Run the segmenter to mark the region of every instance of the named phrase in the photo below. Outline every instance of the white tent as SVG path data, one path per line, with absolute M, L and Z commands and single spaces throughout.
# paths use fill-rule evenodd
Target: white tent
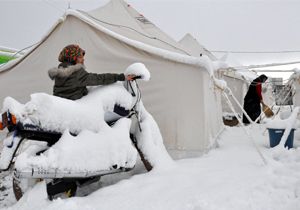
M 211 78 L 212 74 L 211 64 L 208 58 L 196 58 L 189 56 L 187 52 L 175 41 L 165 34 L 153 24 L 122 0 L 112 0 L 105 6 L 90 12 L 85 12 L 73 10 L 68 10 L 65 15 L 57 22 L 36 47 L 32 49 L 24 56 L 0 68 L 0 100 L 3 101 L 4 97 L 11 96 L 23 102 L 29 101 L 29 95 L 34 92 L 45 92 L 51 94 L 53 83 L 48 77 L 47 70 L 59 64 L 57 58 L 61 49 L 65 46 L 72 43 L 79 44 L 86 52 L 85 64 L 89 72 L 101 73 L 108 72 L 124 72 L 127 66 L 135 62 L 144 63 L 151 73 L 151 82 L 140 83 L 144 105 L 154 117 L 160 128 L 166 146 L 169 151 L 196 152 L 202 151 L 214 145 L 216 137 L 220 132 L 222 127 L 221 118 L 221 106 L 220 93 Z
M 246 76 L 241 72 L 234 70 L 235 69 L 229 70 L 228 69 L 222 70 L 222 68 L 219 72 L 219 78 L 220 78 L 224 79 L 227 83 L 227 85 L 230 89 L 231 90 L 233 95 L 237 100 L 241 106 L 243 106 L 244 100 L 244 98 L 247 92 L 249 85 L 254 78 L 255 80 L 255 77 L 251 78 Z M 222 98 L 222 108 L 223 112 L 228 113 L 232 113 L 232 109 L 231 108 L 225 100 L 226 99 Z M 230 98 L 231 101 L 233 105 L 234 110 L 241 116 L 242 116 L 242 110 L 240 106 L 233 100 Z
M 232 91 L 233 94 L 241 105 L 243 105 L 243 99 L 246 93 L 249 84 L 250 84 L 251 80 L 247 74 L 246 76 L 246 72 L 242 73 L 237 71 L 233 69 L 229 71 L 226 69 L 218 69 L 217 77 L 226 81 L 227 85 Z M 179 42 L 185 50 L 195 56 L 199 56 L 200 54 L 208 56 L 212 60 L 217 60 L 217 58 L 209 51 L 196 40 L 192 35 L 188 33 L 182 38 Z M 222 96 L 222 110 L 225 115 L 232 112 L 231 108 L 227 103 L 225 99 Z M 232 100 L 231 101 L 234 108 L 237 113 L 242 114 L 241 108 Z M 226 56 L 220 60 L 230 65 L 229 63 L 229 56 Z M 234 66 L 237 63 L 235 62 Z
M 234 97 L 236 98 L 240 105 L 239 106 L 230 96 L 229 98 L 232 104 L 235 111 L 242 117 L 242 110 L 240 106 L 243 106 L 245 96 L 247 92 L 249 86 L 253 79 L 259 76 L 253 71 L 247 69 L 243 69 L 239 70 L 234 67 L 242 67 L 243 65 L 234 58 L 233 58 L 232 54 L 228 53 L 220 59 L 220 60 L 228 65 L 228 68 L 222 68 L 217 71 L 217 77 L 226 81 L 227 85 L 231 90 Z M 188 33 L 182 38 L 179 42 L 185 50 L 189 53 L 194 56 L 200 56 L 200 54 L 208 56 L 211 60 L 216 61 L 217 59 L 214 55 L 196 40 L 192 35 Z M 270 105 L 274 104 L 274 98 L 272 92 L 273 91 L 272 86 L 269 82 L 263 84 L 263 89 L 262 93 L 265 104 Z M 232 108 L 228 104 L 225 98 L 222 96 L 222 107 L 223 115 L 225 119 L 230 119 L 234 114 Z M 223 121 L 226 123 L 227 121 Z
M 246 94 L 249 86 L 252 81 L 259 76 L 255 71 L 245 67 L 238 61 L 229 53 L 228 53 L 220 59 L 228 64 L 228 68 L 220 71 L 222 76 L 221 77 L 225 80 L 235 96 L 241 105 L 243 105 L 243 101 Z M 271 80 L 269 80 L 262 84 L 262 94 L 263 100 L 266 105 L 272 106 L 275 100 L 273 94 L 273 89 Z M 234 104 L 235 111 L 236 109 L 240 115 L 242 115 L 242 111 L 238 105 Z M 223 111 L 224 110 L 228 112 L 232 112 L 231 111 L 230 107 L 226 106 L 228 107 L 223 107 Z
M 209 57 L 211 60 L 216 61 L 217 59 L 213 54 L 197 41 L 191 34 L 187 33 L 179 42 L 182 46 L 182 48 L 186 50 L 190 55 L 197 57 L 205 55 Z

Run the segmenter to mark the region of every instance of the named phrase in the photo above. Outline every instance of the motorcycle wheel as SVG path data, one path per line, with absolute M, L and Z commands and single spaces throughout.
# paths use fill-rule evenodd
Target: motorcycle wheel
M 40 179 L 20 179 L 13 176 L 12 184 L 13 188 L 13 190 L 15 197 L 17 201 L 21 199 L 23 197 L 24 193 L 30 189 L 37 183 L 42 180 Z

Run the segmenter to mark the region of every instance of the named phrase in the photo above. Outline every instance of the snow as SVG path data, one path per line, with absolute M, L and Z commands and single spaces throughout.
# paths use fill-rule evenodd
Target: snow
M 11 135 L 9 136 L 3 140 L 3 144 L 4 148 L 1 150 L 0 157 L 0 169 L 7 169 L 9 165 L 13 155 L 14 151 L 14 150 L 17 146 L 20 141 L 20 138 L 16 137 L 14 139 L 13 135 Z M 11 147 L 11 148 L 8 147 L 12 146 Z
M 299 107 L 295 107 L 291 115 L 288 119 L 285 120 L 285 126 L 286 124 L 285 130 L 281 139 L 280 144 L 279 142 L 280 147 L 284 147 L 284 145 L 292 129 L 295 129 L 296 122 L 298 113 L 299 113 Z
M 300 69 L 296 68 L 293 69 L 294 73 L 290 76 L 289 80 L 291 80 L 295 79 L 295 80 L 299 79 L 300 75 Z
M 125 70 L 125 75 L 132 75 L 141 76 L 141 79 L 145 81 L 149 81 L 150 79 L 150 74 L 148 70 L 146 70 L 146 68 L 144 64 L 140 63 L 135 63 L 131 65 Z
M 225 90 L 227 87 L 227 82 L 224 80 L 214 79 L 215 85 L 219 88 L 223 90 Z
M 31 95 L 31 100 L 25 104 L 20 103 L 11 97 L 7 97 L 4 101 L 2 111 L 9 111 L 16 116 L 18 122 L 20 122 L 24 125 L 34 125 L 44 130 L 58 132 L 63 134 L 57 143 L 44 153 L 38 156 L 35 155 L 39 150 L 35 143 L 20 154 L 17 158 L 15 164 L 15 168 L 22 172 L 27 172 L 33 169 L 40 169 L 48 171 L 71 172 L 77 173 L 94 172 L 101 170 L 108 170 L 114 167 L 133 168 L 136 162 L 137 152 L 133 145 L 129 134 L 131 133 L 135 135 L 138 141 L 139 148 L 143 151 L 146 159 L 151 162 L 153 167 L 159 167 L 173 163 L 164 146 L 160 132 L 154 120 L 144 107 L 138 93 L 134 98 L 126 88 L 127 82 L 122 83 L 121 82 L 110 85 L 91 88 L 88 95 L 78 100 L 74 101 L 42 93 L 36 93 Z M 111 128 L 105 121 L 105 114 L 113 111 L 115 105 L 119 105 L 130 111 L 134 106 L 136 108 L 138 120 L 133 124 L 131 118 L 120 118 Z M 129 66 L 125 73 L 128 74 L 136 74 L 146 81 L 150 79 L 150 74 L 144 64 L 140 63 L 136 63 Z M 9 148 L 5 146 L 2 156 L 4 167 L 8 164 L 13 151 Z M 138 87 L 136 81 L 133 80 L 130 91 L 138 92 Z M 138 121 L 146 132 L 138 133 Z M 13 138 L 7 138 L 5 145 L 10 145 Z M 13 149 L 18 144 L 15 143 Z
M 250 132 L 261 151 L 268 160 L 268 164 L 264 165 L 249 139 L 241 127 L 228 127 L 220 137 L 218 147 L 201 157 L 176 161 L 172 167 L 157 169 L 147 173 L 136 175 L 120 181 L 115 184 L 101 188 L 88 196 L 65 199 L 58 199 L 51 202 L 47 200 L 45 185 L 43 182 L 39 183 L 31 190 L 16 204 L 6 209 L 12 210 L 17 209 L 27 210 L 42 209 L 48 210 L 53 209 L 70 209 L 74 210 L 81 209 L 118 209 L 143 210 L 152 209 L 194 210 L 198 209 L 213 210 L 217 209 L 232 210 L 257 210 L 261 209 L 268 210 L 298 210 L 300 205 L 300 135 L 296 135 L 294 149 L 287 150 L 281 147 L 269 148 L 268 135 L 264 133 L 265 125 L 255 125 Z
M 16 204 L 16 200 L 13 195 L 12 182 L 12 177 L 10 174 L 10 172 L 2 172 L 0 175 L 1 182 L 0 183 L 0 208 L 12 206 L 15 202 Z
M 229 67 L 227 63 L 221 60 L 216 60 L 218 61 L 212 61 L 213 69 L 216 71 L 220 69 L 224 69 Z
M 19 121 L 33 124 L 37 123 L 45 129 L 62 131 L 63 135 L 60 140 L 43 154 L 37 157 L 32 155 L 39 149 L 46 146 L 35 143 L 24 146 L 24 152 L 19 155 L 14 165 L 18 169 L 23 170 L 33 167 L 52 169 L 84 171 L 104 169 L 108 169 L 114 164 L 120 166 L 131 167 L 137 163 L 137 152 L 132 145 L 129 136 L 129 130 L 136 135 L 138 146 L 153 167 L 151 172 L 140 174 L 133 173 L 125 178 L 121 178 L 112 185 L 110 180 L 104 180 L 99 189 L 87 196 L 48 201 L 44 181 L 38 183 L 24 195 L 20 201 L 16 202 L 11 191 L 11 173 L 1 175 L 1 186 L 8 186 L 0 189 L 0 208 L 11 210 L 57 209 L 66 210 L 98 209 L 163 210 L 167 209 L 178 210 L 223 210 L 255 210 L 259 209 L 268 210 L 298 210 L 300 205 L 300 133 L 295 130 L 294 148 L 288 150 L 283 147 L 282 143 L 273 148 L 269 148 L 269 139 L 266 130 L 269 124 L 256 124 L 246 127 L 247 134 L 242 127 L 226 127 L 225 131 L 219 136 L 217 147 L 197 158 L 179 160 L 175 161 L 170 158 L 163 144 L 163 140 L 155 120 L 146 109 L 141 101 L 137 101 L 139 94 L 134 98 L 125 88 L 121 82 L 110 86 L 91 88 L 88 96 L 76 101 L 71 101 L 41 93 L 32 94 L 31 99 L 28 103 L 22 104 L 10 97 L 5 99 L 3 111 L 8 110 L 14 113 Z M 111 128 L 104 121 L 104 113 L 112 111 L 115 103 L 128 108 L 136 103 L 137 115 L 130 119 L 122 118 Z M 287 130 L 298 124 L 297 117 L 300 108 L 295 108 L 288 118 L 280 122 Z M 141 64 L 136 64 L 128 68 L 127 73 L 143 74 L 143 79 L 147 80 L 145 69 Z M 137 86 L 134 81 L 132 86 L 137 94 Z M 77 132 L 78 136 L 73 136 L 69 132 Z M 267 160 L 265 165 L 260 154 Z M 227 87 L 223 82 L 219 86 Z M 111 180 L 116 175 L 111 175 Z
M 153 118 L 146 110 L 142 104 L 142 109 L 141 122 L 140 127 L 141 125 L 141 131 L 136 131 L 136 136 L 139 147 L 145 155 L 145 157 L 155 169 L 159 170 L 160 169 L 164 169 L 175 166 L 173 161 L 167 152 L 163 144 L 163 140 L 158 127 Z
M 19 57 L 20 55 L 13 53 L 0 51 L 0 55 L 2 55 L 14 58 L 15 57 Z
M 232 210 L 255 210 L 259 209 L 270 210 L 298 210 L 300 202 L 300 133 L 295 130 L 294 148 L 287 150 L 281 144 L 273 148 L 269 148 L 269 139 L 265 129 L 271 124 L 261 124 L 246 127 L 251 135 L 251 140 L 242 127 L 226 127 L 225 131 L 219 136 L 218 147 L 197 158 L 173 161 L 167 153 L 163 145 L 163 140 L 160 134 L 159 129 L 153 118 L 147 111 L 140 101 L 138 107 L 140 124 L 142 133 L 137 125 L 131 131 L 136 134 L 139 145 L 146 157 L 154 168 L 148 173 L 128 175 L 112 183 L 113 175 L 104 180 L 99 189 L 87 196 L 64 199 L 57 199 L 51 202 L 47 198 L 44 182 L 40 182 L 27 192 L 19 202 L 15 201 L 11 188 L 11 174 L 1 174 L 1 185 L 5 186 L 0 192 L 0 208 L 11 210 L 58 209 L 125 209 L 146 209 L 153 209 L 194 210 L 198 209 L 213 210 L 217 209 Z M 33 164 L 48 167 L 60 167 L 64 169 L 81 170 L 83 163 L 87 170 L 96 170 L 103 166 L 108 167 L 117 162 L 125 164 L 124 160 L 127 160 L 128 164 L 135 164 L 137 152 L 129 144 L 128 132 L 131 120 L 122 118 L 114 127 L 103 127 L 97 132 L 86 129 L 82 130 L 76 138 L 69 134 L 69 130 L 65 130 L 61 140 L 39 158 L 30 155 L 36 147 L 30 147 L 16 159 L 16 168 L 23 168 Z M 279 124 L 289 127 L 294 124 L 298 128 L 296 121 L 299 108 L 295 108 L 288 118 L 281 120 Z M 109 89 L 121 87 L 120 83 L 100 89 L 96 88 L 91 90 L 91 95 L 97 95 L 101 94 L 104 99 Z M 11 100 L 8 106 L 22 117 L 23 105 Z M 264 163 L 257 151 L 253 146 L 252 139 L 267 161 Z M 104 100 L 105 110 L 110 110 L 113 102 Z M 94 104 L 86 98 L 77 103 L 84 105 Z M 41 93 L 40 97 L 52 98 Z M 135 124 L 137 120 L 133 118 L 131 123 Z M 103 138 L 109 138 L 105 144 Z M 118 102 L 126 104 L 126 100 Z M 133 84 L 134 90 L 137 85 Z M 101 157 L 105 157 L 105 162 Z
M 151 114 L 145 108 L 142 101 L 137 101 L 136 111 L 138 112 L 134 119 L 132 118 L 134 126 L 133 125 L 131 129 L 131 133 L 135 134 L 137 141 L 138 146 L 141 150 L 146 158 L 154 168 L 159 168 L 170 167 L 174 164 L 166 149 L 163 143 L 163 139 L 160 132 L 159 128 Z M 140 93 L 137 91 L 138 87 L 137 83 L 133 83 L 131 87 L 134 89 L 137 94 L 136 98 L 138 99 L 140 97 Z
M 17 120 L 23 123 L 37 125 L 46 130 L 52 131 L 63 132 L 68 129 L 73 133 L 78 133 L 84 129 L 90 130 L 96 132 L 107 126 L 103 119 L 104 119 L 104 113 L 108 111 L 113 111 L 115 103 L 125 108 L 131 108 L 133 104 L 133 100 L 129 92 L 126 91 L 120 82 L 109 86 L 98 87 L 92 90 L 89 95 L 77 101 L 73 101 L 43 93 L 36 93 L 31 95 L 31 100 L 25 104 L 21 104 L 11 97 L 8 97 L 4 100 L 2 112 L 9 110 L 16 116 Z
M 223 113 L 222 117 L 223 115 L 223 119 L 228 120 L 233 120 L 235 117 L 234 113 L 224 112 Z
M 251 81 L 258 77 L 257 73 L 256 73 L 253 71 L 246 69 L 242 70 L 237 70 L 236 73 L 240 75 L 248 81 L 249 81 L 249 85 L 251 82 Z
M 295 107 L 291 115 L 286 119 L 281 119 L 281 116 L 278 115 L 273 119 L 268 122 L 267 125 L 268 128 L 279 129 L 285 129 L 290 127 L 295 129 L 296 127 L 296 119 L 299 111 L 299 107 Z
M 130 168 L 134 167 L 136 161 L 137 153 L 131 142 L 129 135 L 131 120 L 126 118 L 121 118 L 112 128 L 108 128 L 97 133 L 86 130 L 80 132 L 78 136 L 72 136 L 67 129 L 61 138 L 57 143 L 44 153 L 38 156 L 33 155 L 32 152 L 22 152 L 17 158 L 14 167 L 21 171 L 29 171 L 33 168 L 41 168 L 50 171 L 72 171 L 77 172 L 88 171 L 107 170 L 112 169 L 112 166 L 117 165 L 117 168 L 123 167 L 126 168 Z

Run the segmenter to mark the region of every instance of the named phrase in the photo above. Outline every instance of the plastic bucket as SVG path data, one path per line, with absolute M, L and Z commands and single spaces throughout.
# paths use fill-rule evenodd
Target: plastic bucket
M 268 128 L 269 133 L 270 147 L 274 147 L 278 145 L 279 144 L 282 137 L 284 133 L 285 129 L 276 129 Z M 288 147 L 288 149 L 293 148 L 294 132 L 295 129 L 291 129 L 290 133 L 284 145 L 286 147 Z

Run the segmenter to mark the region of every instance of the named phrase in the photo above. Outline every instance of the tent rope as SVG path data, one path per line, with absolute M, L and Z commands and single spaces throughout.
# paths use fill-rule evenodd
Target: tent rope
M 291 53 L 300 53 L 300 50 L 289 50 L 273 51 L 232 51 L 228 50 L 230 51 L 220 50 L 210 50 L 211 52 L 224 53 L 229 53 L 246 54 L 274 54 Z
M 229 67 L 232 68 L 239 70 L 249 69 L 262 68 L 267 67 L 282 66 L 286 65 L 299 64 L 300 62 L 300 61 L 293 61 L 293 62 L 277 63 L 263 64 L 253 65 L 243 66 Z
M 229 99 L 228 94 L 231 96 L 241 109 L 247 118 L 248 118 L 249 122 L 253 123 L 253 122 L 249 116 L 247 114 L 243 108 L 235 97 L 232 93 L 231 89 L 227 86 L 225 88 L 218 85 L 214 76 L 212 76 L 213 81 L 215 86 L 222 91 L 222 93 L 226 100 L 229 106 L 233 112 L 235 116 L 243 128 L 243 129 L 248 137 L 249 137 L 255 149 L 259 155 L 264 165 L 267 165 L 267 162 L 262 153 L 256 144 L 252 136 L 241 121 L 230 100 Z
M 229 87 L 225 87 L 227 88 L 223 91 L 227 91 L 229 95 L 233 98 L 236 103 L 242 111 L 243 113 L 251 124 L 255 123 L 254 122 L 249 116 L 247 113 L 236 98 Z

